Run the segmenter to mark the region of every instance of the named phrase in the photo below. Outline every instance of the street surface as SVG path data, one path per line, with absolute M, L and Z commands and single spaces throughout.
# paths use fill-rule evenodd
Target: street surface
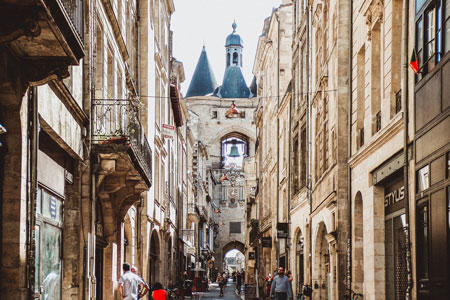
M 241 300 L 241 298 L 237 295 L 235 290 L 236 288 L 236 283 L 229 280 L 227 284 L 224 289 L 224 295 L 223 297 L 219 297 L 220 289 L 217 283 L 212 283 L 209 287 L 209 291 L 204 293 L 201 297 L 201 300 Z M 243 285 L 242 288 L 241 296 L 243 296 Z

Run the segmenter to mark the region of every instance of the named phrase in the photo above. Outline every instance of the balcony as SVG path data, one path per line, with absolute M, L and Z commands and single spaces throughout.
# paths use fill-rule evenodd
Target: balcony
M 139 119 L 137 103 L 131 100 L 104 100 L 99 99 L 93 100 L 92 111 L 92 120 L 93 124 L 92 135 L 92 150 L 97 192 L 104 206 L 113 208 L 116 223 L 122 220 L 130 206 L 139 201 L 142 193 L 150 188 L 152 181 L 151 165 L 152 159 L 152 153 Z
M 93 130 L 92 141 L 94 145 L 94 150 L 99 153 L 110 154 L 112 155 L 121 153 L 129 156 L 128 162 L 138 171 L 148 187 L 151 187 L 152 177 L 151 170 L 152 152 L 139 119 L 138 107 L 138 103 L 131 100 L 117 100 L 95 99 L 93 105 Z
M 199 210 L 197 205 L 192 203 L 191 203 L 189 204 L 188 205 L 188 220 L 192 223 L 198 223 L 200 220 L 199 216 L 200 216 Z
M 61 79 L 69 76 L 68 66 L 78 64 L 84 55 L 83 26 L 83 6 L 88 1 L 76 0 L 11 0 L 0 3 L 0 44 L 8 47 L 20 61 L 20 72 L 27 83 L 43 84 L 53 79 Z

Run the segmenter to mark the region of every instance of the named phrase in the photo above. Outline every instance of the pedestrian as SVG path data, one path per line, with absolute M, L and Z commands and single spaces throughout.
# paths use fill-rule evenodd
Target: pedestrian
M 239 295 L 241 294 L 242 277 L 241 273 L 238 271 L 236 274 L 236 289 Z
M 156 282 L 153 286 L 152 299 L 157 300 L 168 300 L 167 293 L 160 282 Z
M 270 296 L 275 298 L 277 300 L 292 300 L 292 291 L 291 284 L 288 277 L 286 276 L 285 276 L 283 267 L 278 268 L 278 275 L 274 277 L 271 286 Z
M 118 282 L 119 284 L 119 288 L 120 299 L 129 300 L 136 300 L 143 297 L 148 291 L 148 287 L 144 281 L 130 270 L 131 268 L 129 263 L 123 263 L 122 267 L 124 274 L 120 278 Z
M 268 277 L 267 275 L 265 282 L 266 280 L 266 297 L 270 298 L 270 292 L 272 281 L 273 277 L 272 279 L 272 274 L 270 273 L 269 272 Z
M 219 274 L 216 280 L 216 281 L 219 285 L 220 291 L 220 296 L 223 296 L 224 292 L 225 281 L 224 274 L 220 273 Z
M 139 294 L 138 294 L 138 299 L 142 299 L 147 293 L 149 289 L 149 287 L 147 283 L 145 281 L 138 273 L 138 267 L 133 265 L 132 267 L 131 265 L 131 272 L 136 275 L 141 279 L 144 284 L 146 288 L 145 292 L 144 289 L 139 290 Z M 143 295 L 141 296 L 139 296 L 139 295 Z

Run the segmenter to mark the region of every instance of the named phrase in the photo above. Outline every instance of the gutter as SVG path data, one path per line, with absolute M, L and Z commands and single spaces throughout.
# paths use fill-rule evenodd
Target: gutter
M 402 10 L 403 15 L 402 22 L 402 45 L 403 49 L 402 58 L 402 84 L 401 88 L 402 94 L 403 122 L 403 152 L 404 160 L 403 171 L 405 195 L 404 205 L 405 209 L 405 216 L 406 222 L 405 226 L 406 236 L 406 264 L 408 281 L 407 279 L 406 299 L 411 299 L 412 288 L 413 282 L 412 278 L 411 255 L 410 230 L 409 192 L 408 177 L 409 173 L 408 162 L 408 111 L 408 99 L 409 95 L 408 90 L 408 63 L 407 59 L 408 55 L 409 29 L 408 27 L 409 23 L 409 0 L 403 1 Z
M 308 161 L 306 170 L 308 199 L 310 211 L 309 214 L 309 257 L 309 284 L 312 288 L 312 216 L 312 197 L 311 168 L 311 144 L 310 137 L 311 133 L 310 110 L 310 82 L 311 78 L 310 76 L 306 82 L 306 89 L 307 93 L 306 102 L 306 122 L 308 129 L 306 132 L 307 154 Z M 312 7 L 310 6 L 307 10 L 306 33 L 307 59 L 306 70 L 306 74 L 310 75 L 310 53 L 311 49 L 310 40 L 310 15 L 312 12 Z
M 350 165 L 348 162 L 352 155 L 352 134 L 351 130 L 352 122 L 352 97 L 353 81 L 352 83 L 353 65 L 352 61 L 353 55 L 353 1 L 349 0 L 350 4 L 350 11 L 349 34 L 349 52 L 348 71 L 350 75 L 349 82 L 348 98 L 347 125 L 348 143 L 347 148 L 347 181 L 347 190 L 348 203 L 347 212 L 348 223 L 347 230 L 348 235 L 347 244 L 346 288 L 351 290 L 352 286 L 352 173 L 351 175 L 352 170 Z

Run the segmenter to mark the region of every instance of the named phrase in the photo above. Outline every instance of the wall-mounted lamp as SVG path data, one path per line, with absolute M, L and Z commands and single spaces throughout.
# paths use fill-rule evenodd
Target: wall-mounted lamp
M 7 132 L 6 128 L 1 124 L 0 125 L 0 134 L 3 134 Z

